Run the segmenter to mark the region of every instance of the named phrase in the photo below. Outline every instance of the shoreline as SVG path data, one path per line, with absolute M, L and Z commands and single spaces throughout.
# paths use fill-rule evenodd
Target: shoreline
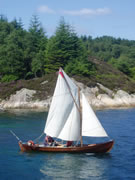
M 135 108 L 135 94 L 129 94 L 125 91 L 121 90 L 113 91 L 98 83 L 97 86 L 96 86 L 92 88 L 85 86 L 82 83 L 76 82 L 77 86 L 80 87 L 81 91 L 85 96 L 91 106 L 94 110 L 98 110 L 115 109 L 124 109 Z M 21 90 L 15 92 L 15 94 L 12 94 L 8 99 L 4 100 L 0 100 L 0 111 L 7 111 L 11 110 L 20 109 L 18 110 L 24 109 L 36 111 L 48 111 L 52 100 L 52 96 L 51 95 L 46 98 L 47 99 L 39 100 L 37 97 L 35 100 L 34 96 L 36 93 L 36 91 L 27 89 L 26 88 L 22 88 Z M 101 89 L 104 94 L 101 94 Z
M 25 107 L 21 108 L 23 107 L 19 108 L 20 107 L 16 108 L 10 108 L 0 109 L 0 112 L 47 112 L 50 110 L 46 108 L 31 108 Z M 113 107 L 108 107 L 94 108 L 93 107 L 91 108 L 95 111 L 113 110 L 119 110 L 130 109 L 134 109 L 135 107 L 135 106 L 123 106 L 115 107 L 117 106 Z

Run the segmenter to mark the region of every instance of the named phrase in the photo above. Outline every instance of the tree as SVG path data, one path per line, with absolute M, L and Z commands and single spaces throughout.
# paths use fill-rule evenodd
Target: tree
M 128 62 L 128 58 L 124 55 L 122 55 L 117 59 L 112 58 L 109 62 L 111 64 L 116 68 L 124 73 L 128 75 L 130 74 L 130 63 Z
M 5 16 L 1 15 L 0 18 L 0 45 L 4 45 L 5 41 L 5 40 L 7 37 L 14 29 L 10 23 L 8 23 L 7 18 Z
M 64 67 L 70 62 L 80 57 L 83 53 L 83 46 L 81 41 L 73 30 L 70 25 L 66 24 L 64 19 L 63 17 L 60 21 L 59 25 L 56 30 L 55 35 L 49 39 L 46 50 L 46 58 L 47 60 L 45 66 L 45 71 L 48 72 L 52 72 L 58 70 L 59 66 Z
M 0 62 L 1 72 L 2 74 L 4 79 L 7 80 L 4 77 L 5 76 L 9 79 L 11 79 L 7 77 L 9 76 L 13 78 L 10 80 L 14 80 L 19 79 L 24 77 L 25 72 L 24 59 L 24 55 L 23 50 L 24 46 L 23 41 L 24 37 L 23 30 L 15 30 L 11 33 L 9 34 L 5 40 L 5 44 L 3 46 L 0 50 Z
M 13 26 L 13 28 L 17 30 L 17 29 L 20 30 L 18 29 L 23 29 L 23 24 L 21 19 L 20 18 L 18 22 L 16 18 L 12 21 L 11 20 L 11 24 L 10 22 L 11 26 Z
M 88 77 L 92 75 L 95 75 L 96 70 L 94 64 L 90 62 L 81 60 L 73 60 L 75 61 L 71 61 L 70 64 L 69 62 L 65 68 L 65 71 L 70 74 L 73 75 L 79 75 L 88 76 Z
M 119 45 L 115 45 L 114 47 L 113 45 L 112 54 L 114 58 L 119 58 L 121 53 L 121 49 Z
M 44 53 L 46 48 L 47 40 L 47 36 L 46 38 L 45 32 L 42 27 L 40 22 L 39 21 L 38 17 L 34 15 L 31 20 L 30 24 L 29 31 L 26 38 L 27 40 L 27 47 L 25 53 L 25 57 L 26 55 L 25 61 L 27 69 L 26 79 L 27 78 L 41 76 L 44 74 L 44 69 L 45 57 L 45 53 Z

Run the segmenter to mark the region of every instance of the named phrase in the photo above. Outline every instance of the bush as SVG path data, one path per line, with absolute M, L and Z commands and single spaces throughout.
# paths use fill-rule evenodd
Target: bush
M 1 82 L 9 82 L 14 81 L 18 79 L 18 77 L 14 75 L 6 75 L 2 77 Z
M 90 75 L 95 75 L 96 71 L 95 67 L 91 62 L 87 63 L 86 61 L 86 63 L 78 60 L 73 61 L 75 62 L 70 62 L 67 66 L 66 64 L 65 70 L 66 72 L 72 75 L 81 75 L 87 77 L 92 76 Z

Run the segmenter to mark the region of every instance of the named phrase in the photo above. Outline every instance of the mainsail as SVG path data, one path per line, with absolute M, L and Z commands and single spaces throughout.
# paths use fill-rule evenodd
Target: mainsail
M 75 141 L 79 139 L 80 135 L 80 120 L 79 122 L 80 117 L 79 112 L 73 100 L 73 97 L 76 102 L 77 106 L 79 104 L 78 93 L 78 88 L 66 74 L 61 68 L 59 71 L 59 73 L 58 78 L 52 101 L 49 112 L 45 128 L 44 132 L 48 135 L 59 138 L 65 140 L 71 140 Z M 70 94 L 68 86 L 69 86 L 72 94 L 72 97 L 71 94 Z M 65 80 L 66 78 L 66 82 Z

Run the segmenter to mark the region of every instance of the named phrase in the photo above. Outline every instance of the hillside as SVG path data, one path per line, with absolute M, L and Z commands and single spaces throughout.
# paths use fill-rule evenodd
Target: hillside
M 126 75 L 117 69 L 116 69 L 111 65 L 107 63 L 106 63 L 103 61 L 98 60 L 94 58 L 90 58 L 89 60 L 95 64 L 97 69 L 97 73 L 96 75 L 95 82 L 98 82 L 109 88 L 113 90 L 116 90 L 121 89 L 127 91 L 128 93 L 132 93 L 135 92 L 135 81 L 130 78 Z
M 99 83 L 110 89 L 114 91 L 121 89 L 129 93 L 135 93 L 135 82 L 132 80 L 127 76 L 118 70 L 114 68 L 110 65 L 102 61 L 98 60 L 94 58 L 89 58 L 89 62 L 90 61 L 95 65 L 96 69 L 96 74 L 92 76 L 88 77 L 80 76 L 73 76 L 73 78 L 79 82 L 81 82 L 89 87 L 94 87 Z M 26 88 L 32 90 L 36 90 L 36 94 L 34 95 L 33 100 L 40 99 L 38 100 L 43 100 L 47 98 L 49 96 L 53 94 L 54 89 L 57 77 L 57 73 L 51 73 L 53 74 L 48 74 L 44 76 L 41 78 L 36 78 L 29 80 L 21 80 L 15 81 L 8 83 L 0 83 L 0 99 L 7 99 L 9 98 L 11 94 L 15 94 L 15 92 L 23 88 Z
M 89 60 L 91 62 L 95 65 L 96 69 L 96 74 L 94 76 L 88 77 L 82 77 L 74 76 L 74 78 L 78 81 L 82 82 L 83 83 L 89 87 L 93 87 L 98 83 L 100 83 L 105 86 L 114 91 L 121 89 L 127 91 L 129 93 L 134 93 L 135 91 L 135 81 L 117 69 L 116 69 L 111 65 L 103 61 L 93 58 L 90 57 Z

